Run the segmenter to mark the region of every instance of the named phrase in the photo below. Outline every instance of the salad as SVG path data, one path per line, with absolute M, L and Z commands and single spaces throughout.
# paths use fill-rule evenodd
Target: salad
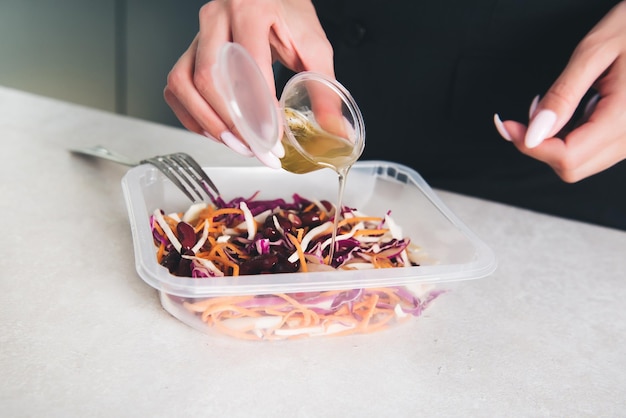
M 192 204 L 186 211 L 166 214 L 160 208 L 153 211 L 150 221 L 158 262 L 174 275 L 205 280 L 218 277 L 340 270 L 354 270 L 409 267 L 419 265 L 420 248 L 407 238 L 388 212 L 381 216 L 371 216 L 344 205 L 339 211 L 330 202 L 309 199 L 294 193 L 290 201 L 282 199 L 260 200 L 257 193 L 247 198 L 239 197 L 227 202 L 216 196 L 211 203 Z M 229 296 L 200 299 L 171 297 L 173 301 L 223 333 L 246 339 L 279 339 L 318 335 L 338 335 L 382 329 L 391 321 L 419 315 L 440 293 L 427 287 L 413 288 L 399 287 L 356 289 L 284 294 Z M 339 216 L 335 247 L 330 260 L 334 216 Z

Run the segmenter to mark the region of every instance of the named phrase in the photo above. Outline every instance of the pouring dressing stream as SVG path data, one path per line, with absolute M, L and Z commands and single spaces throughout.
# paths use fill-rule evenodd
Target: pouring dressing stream
M 281 159 L 282 169 L 297 174 L 303 174 L 325 168 L 333 169 L 338 174 L 338 193 L 329 253 L 328 264 L 332 265 L 335 251 L 337 232 L 345 185 L 349 170 L 362 154 L 365 141 L 365 130 L 362 114 L 352 96 L 340 83 L 321 74 L 310 72 L 298 73 L 288 81 L 284 88 L 279 101 L 282 112 L 275 108 L 273 98 L 260 70 L 252 58 L 240 44 L 226 43 L 220 51 L 217 64 L 213 71 L 216 87 L 226 102 L 233 122 L 249 146 L 262 152 L 271 150 L 281 139 L 286 154 Z M 283 123 L 283 137 L 279 138 L 279 123 Z

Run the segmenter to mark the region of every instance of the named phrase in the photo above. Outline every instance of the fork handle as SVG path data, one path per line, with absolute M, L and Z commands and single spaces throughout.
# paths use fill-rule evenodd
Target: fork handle
M 75 153 L 104 159 L 118 163 L 126 166 L 133 167 L 139 165 L 139 163 L 131 160 L 125 156 L 109 150 L 101 146 L 92 146 L 94 147 L 82 148 L 78 148 L 70 149 L 71 152 Z

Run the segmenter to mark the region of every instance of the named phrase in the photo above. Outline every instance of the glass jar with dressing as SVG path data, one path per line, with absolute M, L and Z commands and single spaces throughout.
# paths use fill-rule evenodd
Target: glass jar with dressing
M 301 174 L 324 168 L 331 168 L 343 176 L 361 155 L 365 145 L 365 129 L 362 115 L 355 101 L 345 87 L 335 80 L 315 72 L 301 72 L 292 77 L 285 86 L 279 101 L 280 109 L 276 108 L 269 88 L 259 68 L 246 50 L 239 44 L 227 43 L 220 51 L 213 75 L 218 90 L 225 101 L 234 124 L 240 134 L 255 153 L 266 153 L 274 149 L 280 139 L 285 150 L 285 154 L 281 161 L 282 168 L 291 172 Z M 281 125 L 283 139 L 279 138 Z

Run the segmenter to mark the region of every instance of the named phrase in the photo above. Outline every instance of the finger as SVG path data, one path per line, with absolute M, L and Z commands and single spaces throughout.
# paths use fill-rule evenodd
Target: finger
M 343 102 L 341 96 L 336 92 L 341 91 L 348 99 L 349 93 L 341 86 L 332 84 L 334 80 L 322 80 L 310 79 L 304 82 L 311 104 L 311 109 L 319 126 L 328 133 L 350 140 L 355 140 L 348 135 L 354 132 L 349 123 L 344 117 L 342 109 Z
M 503 136 L 508 136 L 521 153 L 546 163 L 566 182 L 575 182 L 604 170 L 626 158 L 626 129 L 621 129 L 622 126 L 626 127 L 626 115 L 621 110 L 626 102 L 626 95 L 620 92 L 606 98 L 600 103 L 597 97 L 593 97 L 587 107 L 589 113 L 584 123 L 569 133 L 564 140 L 556 137 L 548 138 L 539 146 L 533 148 L 525 147 L 524 138 L 527 130 L 524 124 L 509 120 L 501 122 L 497 113 L 494 117 L 494 122 L 499 133 Z
M 196 87 L 194 77 L 196 61 L 195 57 L 198 47 L 198 37 L 196 37 L 189 48 L 179 59 L 168 75 L 165 93 L 167 102 L 171 107 L 184 126 L 194 132 L 203 134 L 205 132 L 214 138 L 219 138 L 222 132 L 228 130 L 228 126 L 214 110 L 212 106 L 200 93 Z
M 505 140 L 518 144 L 523 142 L 524 136 L 527 130 L 526 125 L 515 121 L 510 120 L 504 121 L 501 120 L 499 114 L 494 114 L 494 124 L 498 132 Z
M 529 110 L 529 114 L 528 116 L 529 120 L 531 119 L 534 114 L 537 107 L 540 99 L 540 95 L 536 95 L 533 99 L 530 106 Z
M 221 135 L 221 139 L 224 144 L 232 150 L 243 156 L 250 157 L 254 156 L 253 152 L 252 152 L 249 147 L 231 132 L 223 132 Z
M 333 49 L 320 23 L 313 3 L 309 1 L 291 2 L 287 15 L 276 20 L 270 30 L 270 44 L 275 58 L 288 68 L 295 72 L 310 71 L 322 74 L 330 78 L 335 79 L 334 68 Z
M 175 115 L 184 127 L 190 131 L 197 133 L 202 133 L 202 128 L 186 109 L 180 102 L 176 96 L 168 86 L 166 86 L 163 93 L 164 98 L 166 102 L 172 110 Z
M 563 167 L 559 167 L 558 171 L 562 177 L 566 176 L 575 181 L 597 173 L 606 169 L 626 158 L 626 114 L 622 111 L 626 103 L 626 92 L 617 89 L 618 85 L 624 85 L 623 81 L 619 81 L 620 75 L 623 79 L 624 71 L 617 68 L 618 78 L 606 83 L 607 90 L 616 92 L 594 101 L 593 105 L 587 109 L 590 113 L 586 122 L 582 124 L 565 137 L 565 142 L 571 154 L 565 159 L 565 163 L 559 162 Z
M 619 106 L 613 104 L 620 99 L 601 99 L 596 106 L 596 110 L 588 121 L 569 133 L 564 140 L 557 138 L 546 139 L 543 144 L 533 149 L 523 147 L 519 150 L 532 157 L 549 164 L 562 179 L 567 182 L 575 182 L 609 168 L 626 157 L 625 133 L 614 127 L 625 126 L 626 118 L 619 110 Z
M 249 3 L 242 5 L 236 1 L 225 3 L 230 21 L 229 30 L 232 34 L 230 41 L 236 43 L 246 51 L 253 61 L 253 69 L 258 68 L 260 73 L 259 77 L 265 81 L 260 84 L 253 83 L 249 85 L 260 90 L 249 90 L 252 99 L 258 96 L 258 103 L 240 103 L 242 115 L 237 116 L 253 122 L 263 122 L 274 119 L 272 115 L 272 110 L 267 110 L 265 115 L 261 109 L 265 106 L 267 96 L 273 103 L 276 114 L 279 114 L 279 104 L 276 98 L 270 48 L 268 40 L 269 27 L 273 16 L 277 13 L 267 9 L 275 6 L 273 2 L 260 2 L 251 8 Z M 276 159 L 283 157 L 285 152 L 280 140 L 282 136 L 283 126 L 278 120 L 272 127 L 276 129 L 275 145 L 269 151 L 271 157 L 264 156 L 268 153 L 264 148 L 257 150 L 250 146 L 258 143 L 248 144 L 234 124 L 227 104 L 221 96 L 221 87 L 204 81 L 210 77 L 212 82 L 217 75 L 216 70 L 217 53 L 209 52 L 223 49 L 224 43 L 215 43 L 215 37 L 210 37 L 205 38 L 201 33 L 201 45 L 197 60 L 196 67 L 202 69 L 211 68 L 211 73 L 201 76 L 196 75 L 196 83 L 206 101 L 215 102 L 214 108 L 230 129 L 220 134 L 223 142 L 240 153 L 252 152 L 263 155 L 257 156 L 265 165 L 276 166 Z M 241 82 L 246 84 L 248 75 L 242 73 L 237 75 L 246 77 L 241 80 L 232 79 L 233 75 L 229 73 L 226 77 L 231 78 L 231 83 Z M 258 133 L 265 135 L 269 132 L 274 133 L 271 129 L 269 131 L 262 126 L 253 126 L 253 129 L 259 129 Z
M 598 48 L 590 42 L 598 42 L 597 38 L 585 38 L 575 50 L 567 66 L 541 100 L 530 122 L 525 141 L 527 147 L 532 148 L 540 144 L 545 138 L 553 136 L 566 125 L 573 115 L 583 97 L 601 75 L 616 60 L 617 52 L 612 48 Z
M 247 7 L 241 8 L 238 12 L 233 15 L 232 31 L 233 35 L 233 41 L 244 47 L 251 56 L 261 71 L 272 97 L 276 98 L 276 94 L 272 61 L 272 55 L 269 40 L 270 27 L 272 27 L 274 12 L 265 9 L 272 7 L 272 3 L 264 2 L 264 6 L 260 6 L 261 9 Z
M 269 42 L 269 29 L 272 23 L 270 17 L 264 18 L 265 14 L 261 11 L 256 11 L 251 8 L 246 8 L 234 17 L 233 30 L 233 41 L 241 45 L 248 53 L 260 71 L 261 76 L 265 82 L 265 89 L 260 90 L 255 94 L 266 97 L 258 97 L 259 105 L 265 105 L 267 97 L 271 102 L 278 117 L 276 127 L 276 140 L 278 144 L 283 134 L 283 126 L 281 122 L 282 113 L 276 93 L 272 63 L 272 54 Z M 272 110 L 268 110 L 268 114 L 261 117 L 267 120 L 274 118 L 271 114 Z M 285 152 L 281 147 L 277 146 L 276 150 L 278 154 Z M 254 113 L 258 114 L 262 110 L 258 109 Z
M 254 156 L 247 146 L 230 132 L 235 129 L 228 128 L 226 124 L 207 101 L 201 96 L 195 86 L 189 87 L 193 73 L 189 69 L 195 61 L 193 58 L 197 50 L 196 46 L 198 42 L 194 42 L 188 52 L 181 57 L 170 77 L 170 85 L 178 86 L 179 91 L 176 95 L 169 86 L 165 90 L 166 100 L 184 126 L 189 129 L 213 140 L 222 143 L 237 153 L 247 157 Z M 201 123 L 197 118 L 203 118 Z
M 494 124 L 498 132 L 504 139 L 508 141 L 512 141 L 513 139 L 511 135 L 506 128 L 499 115 L 498 113 L 494 114 Z
M 171 107 L 175 114 L 184 126 L 191 131 L 198 133 L 202 133 L 202 127 L 189 112 L 184 104 L 181 100 L 183 97 L 194 89 L 192 80 L 190 75 L 193 71 L 190 66 L 192 65 L 192 59 L 198 41 L 194 40 L 190 46 L 181 56 L 170 71 L 167 77 L 167 83 L 163 93 L 166 103 Z
M 268 167 L 278 169 L 282 167 L 280 159 L 270 151 L 262 152 L 256 151 L 255 154 L 256 158 Z
M 215 13 L 224 13 L 221 9 L 216 12 L 206 7 L 213 3 L 220 4 L 216 2 L 210 2 L 201 9 L 201 19 L 204 19 L 197 37 L 197 48 L 191 65 L 193 69 L 192 80 L 196 94 L 187 96 L 190 102 L 192 115 L 204 129 L 216 138 L 220 138 L 224 132 L 232 132 L 233 122 L 226 103 L 215 86 L 212 72 L 217 60 L 218 52 L 223 45 L 232 40 L 229 19 L 221 18 Z

